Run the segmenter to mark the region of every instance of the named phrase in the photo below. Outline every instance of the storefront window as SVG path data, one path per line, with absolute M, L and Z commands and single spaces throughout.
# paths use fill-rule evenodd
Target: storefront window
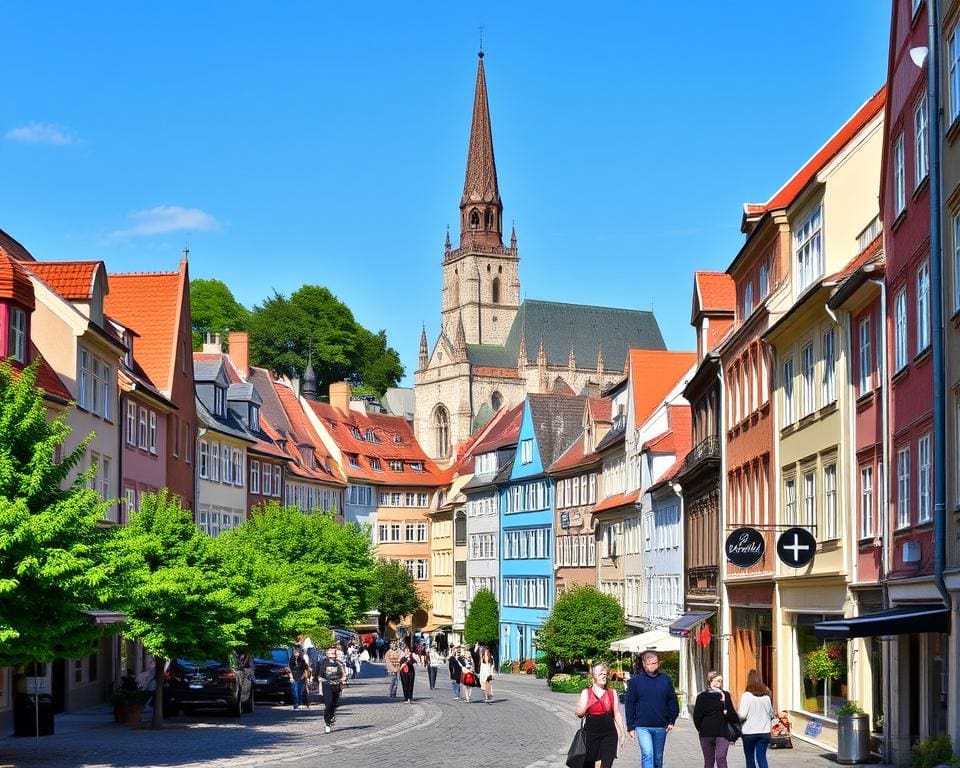
M 815 638 L 813 624 L 826 618 L 822 616 L 800 615 L 797 619 L 795 633 L 801 680 L 799 708 L 808 712 L 832 718 L 836 718 L 836 709 L 847 701 L 848 691 L 848 672 L 846 642 L 824 641 Z

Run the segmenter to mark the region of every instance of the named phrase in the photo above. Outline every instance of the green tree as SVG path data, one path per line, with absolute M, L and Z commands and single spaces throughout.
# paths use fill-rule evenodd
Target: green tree
M 196 351 L 200 349 L 206 333 L 220 334 L 225 342 L 228 332 L 247 330 L 250 322 L 250 312 L 237 301 L 226 284 L 218 279 L 193 279 L 190 283 L 190 303 L 191 309 L 193 346 Z
M 357 374 L 361 391 L 365 389 L 379 397 L 390 387 L 396 386 L 404 374 L 404 368 L 400 361 L 399 355 L 387 342 L 386 332 L 382 330 L 375 334 L 364 328 L 358 326 L 358 333 L 360 340 L 360 349 Z
M 610 643 L 622 635 L 624 625 L 622 608 L 614 597 L 602 593 L 590 586 L 583 586 L 564 593 L 558 598 L 552 611 L 540 631 L 538 638 L 538 647 L 552 657 L 567 660 L 587 660 L 608 657 Z
M 66 412 L 49 421 L 41 392 L 36 386 L 36 363 L 17 373 L 5 362 L 0 363 L 0 667 L 86 656 L 105 629 L 95 626 L 85 610 L 112 608 L 115 580 L 123 570 L 111 563 L 104 549 L 110 534 L 100 526 L 107 506 L 96 492 L 85 487 L 93 470 L 78 474 L 71 483 L 66 480 L 82 461 L 90 436 L 58 462 L 53 459 L 70 432 Z
M 495 597 L 492 591 L 485 589 L 478 591 L 471 602 L 465 619 L 463 633 L 465 642 L 470 644 L 479 643 L 486 645 L 491 645 L 497 643 L 499 636 L 499 608 Z
M 387 623 L 399 623 L 404 617 L 427 607 L 426 602 L 418 590 L 412 575 L 402 563 L 392 560 L 382 560 L 377 562 L 375 589 L 375 605 L 380 614 L 380 631 L 383 636 Z
M 127 624 L 123 634 L 141 642 L 146 650 L 154 656 L 156 688 L 153 725 L 157 729 L 162 725 L 162 692 L 164 664 L 168 660 L 178 658 L 200 659 L 222 657 L 227 650 L 242 647 L 243 639 L 250 630 L 250 619 L 237 604 L 235 594 L 223 578 L 221 565 L 210 538 L 198 529 L 190 512 L 182 509 L 176 499 L 162 492 L 143 495 L 139 511 L 131 514 L 129 524 L 118 529 L 112 542 L 111 555 L 126 566 L 127 580 L 125 584 Z

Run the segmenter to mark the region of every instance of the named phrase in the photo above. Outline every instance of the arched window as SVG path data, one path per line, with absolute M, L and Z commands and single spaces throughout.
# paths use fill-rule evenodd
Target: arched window
M 495 277 L 492 282 L 492 302 L 496 304 L 500 302 L 500 281 L 499 277 Z
M 477 229 L 480 223 L 480 219 L 478 211 L 475 209 L 470 212 L 470 225 L 471 229 Z
M 436 440 L 436 452 L 438 457 L 443 458 L 449 455 L 450 449 L 449 418 L 448 412 L 443 405 L 439 405 L 436 409 L 434 417 L 434 425 Z
M 494 215 L 491 209 L 487 209 L 485 212 L 485 228 L 489 230 L 493 228 Z
M 499 410 L 502 406 L 503 402 L 503 397 L 498 391 L 494 391 L 490 397 L 491 408 L 495 411 Z

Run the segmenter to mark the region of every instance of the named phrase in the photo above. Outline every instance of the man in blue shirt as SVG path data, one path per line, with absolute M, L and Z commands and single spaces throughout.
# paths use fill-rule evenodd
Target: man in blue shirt
M 641 768 L 662 768 L 666 734 L 672 730 L 679 713 L 679 705 L 672 681 L 667 674 L 659 672 L 659 659 L 656 651 L 645 651 L 641 657 L 642 672 L 632 677 L 627 688 L 625 705 L 626 723 L 630 738 L 641 746 Z

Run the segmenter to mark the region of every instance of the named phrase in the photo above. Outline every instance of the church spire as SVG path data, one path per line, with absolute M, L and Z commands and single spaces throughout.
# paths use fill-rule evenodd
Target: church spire
M 423 324 L 420 341 L 419 350 L 418 370 L 423 370 L 427 368 L 429 362 L 428 353 L 428 344 L 425 326 Z
M 304 371 L 302 380 L 301 393 L 304 398 L 310 400 L 316 400 L 317 396 L 317 388 L 316 377 L 312 365 L 312 343 L 311 348 L 308 354 L 308 361 Z
M 478 54 L 478 66 L 464 189 L 460 204 L 461 216 L 461 246 L 469 244 L 491 247 L 502 247 L 502 202 L 499 194 L 483 60 L 484 54 L 482 50 Z
M 468 356 L 466 338 L 462 315 L 458 315 L 458 323 L 456 331 L 455 344 L 455 353 L 458 362 L 467 362 Z

